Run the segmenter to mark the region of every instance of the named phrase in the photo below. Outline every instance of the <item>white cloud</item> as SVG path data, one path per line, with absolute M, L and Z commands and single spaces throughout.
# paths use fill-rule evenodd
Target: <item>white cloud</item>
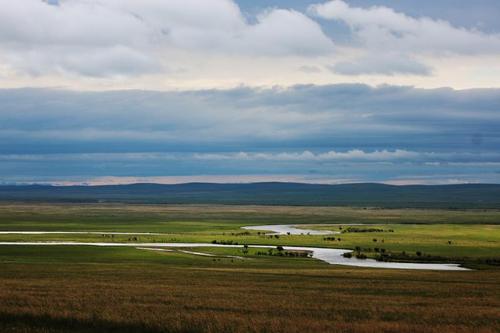
M 135 75 L 158 72 L 167 72 L 173 66 L 177 66 L 178 54 L 201 53 L 205 56 L 222 55 L 275 57 L 280 56 L 307 56 L 329 53 L 333 47 L 331 40 L 326 37 L 317 23 L 303 14 L 292 10 L 272 9 L 260 14 L 254 24 L 248 23 L 235 3 L 230 0 L 165 0 L 95 0 L 91 1 L 69 0 L 48 3 L 41 0 L 1 1 L 0 22 L 0 64 L 7 65 L 19 73 L 32 75 L 65 74 L 69 73 L 93 77 L 104 77 L 116 75 Z
M 354 149 L 344 152 L 330 151 L 322 153 L 314 153 L 310 151 L 297 152 L 265 153 L 250 153 L 246 152 L 232 153 L 203 153 L 195 154 L 193 158 L 204 160 L 258 160 L 281 161 L 362 161 L 382 161 L 402 159 L 415 159 L 433 153 L 420 153 L 399 149 L 391 151 L 387 150 L 376 150 L 371 152 L 367 152 L 358 149 Z
M 340 0 L 335 0 L 320 4 L 309 6 L 309 13 L 324 19 L 334 20 L 346 23 L 354 37 L 354 47 L 360 49 L 363 54 L 351 62 L 338 64 L 333 68 L 340 74 L 386 74 L 403 73 L 427 75 L 429 71 L 422 59 L 426 57 L 461 55 L 492 55 L 500 54 L 500 36 L 495 34 L 486 34 L 482 32 L 453 26 L 448 21 L 436 20 L 427 17 L 415 18 L 399 13 L 388 7 L 376 6 L 368 8 L 351 7 L 348 3 Z
M 333 50 L 333 43 L 323 33 L 319 25 L 301 13 L 291 10 L 276 9 L 268 11 L 258 17 L 258 23 L 250 26 L 243 34 L 244 38 L 238 40 L 238 49 L 242 48 L 264 50 L 272 54 L 279 55 L 320 55 L 328 53 Z
M 347 151 L 337 151 L 333 150 L 315 153 L 307 150 L 299 152 L 247 152 L 243 151 L 237 152 L 150 152 L 130 153 L 69 153 L 47 154 L 0 154 L 0 161 L 7 162 L 54 162 L 58 161 L 97 162 L 132 162 L 155 161 L 159 162 L 174 161 L 228 161 L 232 162 L 245 161 L 291 162 L 317 163 L 326 162 L 349 162 L 360 163 L 364 162 L 371 163 L 383 162 L 400 163 L 416 163 L 427 167 L 450 166 L 472 166 L 476 167 L 487 166 L 500 167 L 500 154 L 495 152 L 479 153 L 462 152 L 458 153 L 444 152 L 414 151 L 402 149 L 385 149 L 372 151 L 357 149 L 352 149 Z
M 386 149 L 369 151 L 358 149 L 353 149 L 346 151 L 336 151 L 332 150 L 325 152 L 315 153 L 310 151 L 294 152 L 263 153 L 253 152 L 223 153 L 196 153 L 188 157 L 200 160 L 256 161 L 299 162 L 372 162 L 415 163 L 430 166 L 450 165 L 463 166 L 472 165 L 479 166 L 499 166 L 500 154 L 496 153 L 478 153 L 462 152 L 458 153 L 444 152 L 414 151 L 402 149 L 396 149 L 392 150 Z
M 207 153 L 167 153 L 155 152 L 133 153 L 89 153 L 41 154 L 0 154 L 0 161 L 56 161 L 60 160 L 69 161 L 119 161 L 124 160 L 128 161 L 157 160 L 163 161 L 200 160 L 229 160 L 236 161 L 240 160 L 255 161 L 261 160 L 270 161 L 302 161 L 306 162 L 337 161 L 378 161 L 418 159 L 440 156 L 439 154 L 431 153 L 421 153 L 404 150 L 377 150 L 369 152 L 357 149 L 353 149 L 345 152 L 330 151 L 322 153 L 314 153 L 310 151 L 296 152 L 263 153 L 253 152 Z
M 36 87 L 61 87 L 79 90 L 100 90 L 137 89 L 161 90 L 231 88 L 243 85 L 272 87 L 276 85 L 354 83 L 409 85 L 428 88 L 448 86 L 460 89 L 498 86 L 500 39 L 498 35 L 453 26 L 448 22 L 426 18 L 414 18 L 385 7 L 355 8 L 342 1 L 332 1 L 312 6 L 308 16 L 294 9 L 286 2 L 279 2 L 280 8 L 268 8 L 251 17 L 240 9 L 235 0 L 24 0 L 20 1 L 0 0 L 0 86 L 5 88 Z M 347 23 L 354 38 L 350 40 L 340 36 L 338 26 L 325 23 L 324 19 Z M 329 37 L 321 30 L 329 31 Z

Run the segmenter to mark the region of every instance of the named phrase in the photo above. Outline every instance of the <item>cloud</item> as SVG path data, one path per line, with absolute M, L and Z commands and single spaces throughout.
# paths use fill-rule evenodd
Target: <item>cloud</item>
M 366 151 L 397 150 L 422 151 L 455 150 L 457 146 L 464 150 L 483 151 L 500 144 L 500 93 L 498 89 L 455 90 L 449 89 L 417 89 L 409 87 L 388 86 L 372 87 L 356 84 L 322 86 L 306 85 L 283 88 L 260 89 L 244 87 L 226 90 L 207 90 L 176 92 L 130 91 L 98 92 L 81 92 L 45 89 L 22 89 L 0 90 L 0 153 L 16 153 L 27 150 L 41 152 L 48 149 L 56 149 L 60 152 L 70 149 L 76 152 L 102 152 L 187 151 L 257 151 L 261 149 L 302 150 L 331 149 L 343 151 L 357 149 Z
M 458 26 L 439 19 L 413 17 L 386 7 L 356 7 L 340 0 L 313 5 L 306 12 L 299 6 L 285 2 L 265 2 L 270 7 L 255 11 L 255 6 L 233 0 L 171 0 L 91 0 L 25 0 L 21 1 L 4 1 L 0 15 L 0 87 L 64 87 L 79 90 L 144 89 L 161 90 L 235 87 L 242 84 L 256 86 L 288 85 L 308 83 L 359 82 L 401 84 L 413 84 L 423 87 L 453 86 L 458 88 L 496 86 L 499 68 L 500 38 L 498 34 Z M 424 12 L 439 17 L 441 13 L 432 11 L 430 4 Z M 411 5 L 396 5 L 409 12 Z
M 105 176 L 156 179 L 151 177 L 178 176 L 186 180 L 195 175 L 233 177 L 223 179 L 237 179 L 239 175 L 266 175 L 268 180 L 293 179 L 285 175 L 301 175 L 310 182 L 337 180 L 361 181 L 412 180 L 419 176 L 427 183 L 452 179 L 464 181 L 499 182 L 500 146 L 500 89 L 455 90 L 451 89 L 418 89 L 409 87 L 389 86 L 372 87 L 358 84 L 321 86 L 305 85 L 286 88 L 278 87 L 268 89 L 243 87 L 235 89 L 168 92 L 140 91 L 84 92 L 51 89 L 18 89 L 0 90 L 0 182 L 86 181 Z
M 65 185 L 76 184 L 96 185 L 101 184 L 119 184 L 144 182 L 165 183 L 204 182 L 228 182 L 287 181 L 317 183 L 343 183 L 380 181 L 396 184 L 421 184 L 479 182 L 499 182 L 497 169 L 500 165 L 500 154 L 491 152 L 483 154 L 465 153 L 442 153 L 402 150 L 378 150 L 372 151 L 353 149 L 346 151 L 334 151 L 314 152 L 310 151 L 292 152 L 221 152 L 177 153 L 155 152 L 133 153 L 69 153 L 47 154 L 0 154 L 0 183 L 45 183 Z
M 420 175 L 426 184 L 456 179 L 462 181 L 499 182 L 500 147 L 500 89 L 455 90 L 451 89 L 418 89 L 409 87 L 389 86 L 372 87 L 358 84 L 321 86 L 304 85 L 287 88 L 277 87 L 269 89 L 242 87 L 236 89 L 171 92 L 136 91 L 86 92 L 46 89 L 22 89 L 0 90 L 0 182 L 52 181 L 85 181 L 104 176 L 125 177 L 146 177 L 179 176 L 188 181 L 192 175 L 227 176 L 237 180 L 238 175 L 267 175 L 268 180 L 293 179 L 282 175 L 301 175 L 310 182 L 337 180 L 362 181 L 413 181 Z
M 430 166 L 438 166 L 442 164 L 461 166 L 471 165 L 480 166 L 496 166 L 500 165 L 500 154 L 493 152 L 474 153 L 468 152 L 439 152 L 413 151 L 401 149 L 390 150 L 386 149 L 370 151 L 366 151 L 359 149 L 353 149 L 346 151 L 338 151 L 332 150 L 324 152 L 312 152 L 307 150 L 300 152 L 285 152 L 273 153 L 251 152 L 223 153 L 196 153 L 187 157 L 200 160 L 229 161 L 264 161 L 287 162 L 366 162 L 414 163 Z
M 415 159 L 423 155 L 415 152 L 397 149 L 393 151 L 385 150 L 376 150 L 371 152 L 367 152 L 358 149 L 354 149 L 345 152 L 329 151 L 322 153 L 314 153 L 310 151 L 297 152 L 267 153 L 249 153 L 245 152 L 231 153 L 199 153 L 194 155 L 194 159 L 207 160 L 252 160 L 256 161 L 260 160 L 277 161 L 337 161 L 383 161 L 398 160 Z
M 3 3 L 0 13 L 0 61 L 18 73 L 31 75 L 72 74 L 90 77 L 133 76 L 175 70 L 178 60 L 199 52 L 208 57 L 213 55 L 270 57 L 283 56 L 314 56 L 329 53 L 333 47 L 332 41 L 326 37 L 317 23 L 303 14 L 293 10 L 271 9 L 259 14 L 252 25 L 245 19 L 238 6 L 232 0 L 174 0 L 170 1 L 152 0 L 139 1 L 125 0 L 97 0 L 93 1 L 73 0 L 47 2 L 40 0 L 23 0 Z
M 496 152 L 473 153 L 467 152 L 439 152 L 413 151 L 401 149 L 384 149 L 371 151 L 358 149 L 352 149 L 345 151 L 337 151 L 333 150 L 313 152 L 308 150 L 291 152 L 287 151 L 277 152 L 249 152 L 245 151 L 233 152 L 150 152 L 128 153 L 68 153 L 46 154 L 0 154 L 0 161 L 9 162 L 56 162 L 60 161 L 71 162 L 129 162 L 152 161 L 158 162 L 201 161 L 230 161 L 234 162 L 247 161 L 258 162 L 258 161 L 286 163 L 291 162 L 354 162 L 358 163 L 363 162 L 369 163 L 376 162 L 405 163 L 413 163 L 428 166 L 438 166 L 442 164 L 458 166 L 500 166 L 500 154 Z
M 423 59 L 427 57 L 442 56 L 446 57 L 456 55 L 498 55 L 500 51 L 500 34 L 487 34 L 474 29 L 469 29 L 453 26 L 449 22 L 425 17 L 416 18 L 397 12 L 390 8 L 381 6 L 373 6 L 368 8 L 354 7 L 342 0 L 334 0 L 319 4 L 311 5 L 308 10 L 310 14 L 324 19 L 342 22 L 350 29 L 353 39 L 352 43 L 348 47 L 357 49 L 363 54 L 353 61 L 337 64 L 333 67 L 336 72 L 347 75 L 372 74 L 380 74 L 391 75 L 398 73 L 428 75 L 430 70 Z

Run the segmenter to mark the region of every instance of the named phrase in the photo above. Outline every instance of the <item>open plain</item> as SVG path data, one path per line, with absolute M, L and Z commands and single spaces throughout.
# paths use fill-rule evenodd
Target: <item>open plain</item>
M 500 224 L 500 212 L 495 210 L 466 210 L 371 209 L 338 207 L 283 207 L 191 205 L 184 206 L 105 204 L 37 204 L 16 203 L 0 205 L 0 242 L 82 241 L 138 244 L 129 247 L 59 246 L 0 246 L 0 330 L 8 332 L 301 332 L 309 331 L 365 332 L 497 332 L 500 326 Z M 279 250 L 279 246 L 308 246 L 348 249 L 375 258 L 383 252 L 391 255 L 386 261 L 458 263 L 472 270 L 466 271 L 445 271 L 360 268 L 329 264 L 306 256 L 292 255 Z M 246 230 L 241 227 L 284 223 L 304 228 L 332 231 L 330 235 L 269 235 L 266 231 Z M 189 242 L 249 245 L 248 249 L 211 247 L 158 249 L 142 248 L 140 243 Z M 251 247 L 265 244 L 277 247 L 269 251 Z M 52 231 L 47 234 L 20 233 L 20 231 Z M 62 232 L 92 232 L 68 234 Z

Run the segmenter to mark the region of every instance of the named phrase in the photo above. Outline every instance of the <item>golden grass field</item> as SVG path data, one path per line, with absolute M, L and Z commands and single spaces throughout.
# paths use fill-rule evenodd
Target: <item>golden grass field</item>
M 497 332 L 500 327 L 500 275 L 499 270 L 474 272 L 419 272 L 328 267 L 245 269 L 223 264 L 218 267 L 181 267 L 153 264 L 69 264 L 4 264 L 0 277 L 0 329 L 5 332 L 263 332 Z

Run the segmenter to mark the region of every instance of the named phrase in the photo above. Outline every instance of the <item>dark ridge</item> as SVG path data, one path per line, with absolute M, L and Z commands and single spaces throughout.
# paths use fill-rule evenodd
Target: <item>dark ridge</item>
M 500 208 L 500 184 L 423 185 L 398 186 L 373 183 L 367 183 L 332 185 L 295 183 L 265 182 L 263 183 L 233 184 L 199 183 L 190 183 L 170 185 L 142 183 L 127 185 L 79 186 L 23 185 L 10 185 L 0 186 L 0 201 L 74 202 L 112 202 L 135 203 L 177 204 L 235 204 L 326 206 L 366 206 L 394 208 L 403 207 L 460 209 L 465 208 Z

